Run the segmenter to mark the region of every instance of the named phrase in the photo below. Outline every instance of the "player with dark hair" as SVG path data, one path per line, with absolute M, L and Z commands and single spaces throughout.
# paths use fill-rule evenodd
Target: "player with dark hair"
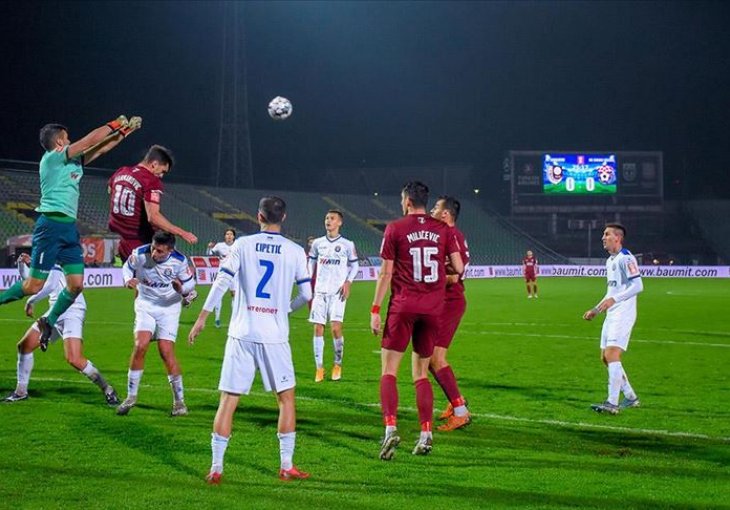
M 66 277 L 66 288 L 61 291 L 49 314 L 36 321 L 41 332 L 40 345 L 42 351 L 46 350 L 57 320 L 74 302 L 77 296 L 82 292 L 84 271 L 83 256 L 78 230 L 76 226 L 80 186 L 84 167 L 119 144 L 127 135 L 141 127 L 142 118 L 134 116 L 130 122 L 123 115 L 92 131 L 78 141 L 71 143 L 67 127 L 59 124 L 47 124 L 40 131 L 40 143 L 45 151 L 39 166 L 41 197 L 36 211 L 40 213 L 33 232 L 31 264 L 29 278 L 16 283 L 0 295 L 0 305 L 21 299 L 24 295 L 31 295 L 40 292 L 52 268 L 57 264 L 61 266 Z
M 446 281 L 445 260 L 449 258 L 454 274 L 462 274 L 465 266 L 459 253 L 461 249 L 452 228 L 426 214 L 429 190 L 425 184 L 415 181 L 406 184 L 401 193 L 401 202 L 404 218 L 392 222 L 386 227 L 381 250 L 382 263 L 371 310 L 371 329 L 377 336 L 381 331 L 380 307 L 389 287 L 391 292 L 381 346 L 382 376 L 380 382 L 380 398 L 385 427 L 385 436 L 381 444 L 380 456 L 382 460 L 391 460 L 400 441 L 396 427 L 398 396 L 396 374 L 409 343 L 413 343 L 412 368 L 421 433 L 412 454 L 426 456 L 432 449 L 433 390 L 428 377 L 430 361 L 439 330 L 445 301 Z
M 109 229 L 121 236 L 118 251 L 122 261 L 126 261 L 136 247 L 150 243 L 155 230 L 162 230 L 179 236 L 191 245 L 197 243 L 197 236 L 171 223 L 160 211 L 160 204 L 163 191 L 162 177 L 170 171 L 175 163 L 171 150 L 159 145 L 153 145 L 148 150 L 142 161 L 132 167 L 121 167 L 109 178 L 108 187 L 110 203 Z
M 447 280 L 445 305 L 439 323 L 439 329 L 430 363 L 430 369 L 431 373 L 444 392 L 449 402 L 446 410 L 441 414 L 440 419 L 448 421 L 444 424 L 438 427 L 438 431 L 451 431 L 468 425 L 471 421 L 470 413 L 466 406 L 466 401 L 460 391 L 453 371 L 446 358 L 447 353 L 462 318 L 466 310 L 466 301 L 464 291 L 464 275 L 456 274 L 447 262 L 446 271 Z M 440 196 L 431 211 L 432 217 L 442 221 L 451 227 L 460 247 L 460 254 L 465 267 L 469 262 L 469 251 L 467 242 L 463 234 L 456 226 L 461 206 L 458 200 L 450 196 Z
M 352 283 L 357 274 L 359 266 L 357 252 L 353 242 L 343 237 L 340 232 L 343 222 L 343 213 L 333 208 L 326 212 L 324 222 L 326 235 L 314 240 L 309 252 L 309 274 L 317 273 L 317 280 L 314 286 L 314 296 L 308 321 L 314 325 L 313 346 L 316 370 L 315 375 L 315 382 L 322 382 L 324 378 L 324 330 L 328 319 L 331 326 L 334 356 L 331 378 L 335 381 L 341 380 L 344 347 L 343 326 L 346 305 Z
M 147 351 L 151 342 L 157 340 L 159 353 L 167 370 L 168 378 L 173 394 L 172 416 L 181 416 L 187 414 L 187 408 L 184 402 L 183 380 L 179 363 L 176 358 L 174 348 L 178 330 L 182 304 L 186 297 L 194 295 L 195 280 L 186 257 L 175 249 L 175 236 L 169 232 L 159 231 L 154 234 L 151 244 L 144 245 L 136 249 L 124 264 L 123 271 L 124 283 L 127 288 L 136 290 L 137 294 L 134 305 L 135 313 L 134 333 L 135 341 L 128 372 L 128 393 L 126 398 L 117 409 L 117 414 L 126 416 L 136 404 Z
M 229 253 L 232 246 L 236 239 L 236 232 L 233 228 L 225 229 L 224 236 L 224 241 L 216 243 L 210 242 L 208 245 L 208 255 L 218 257 L 221 262 Z M 215 325 L 217 329 L 222 324 L 220 323 L 221 303 L 219 303 L 214 310 L 215 314 Z M 231 297 L 235 297 L 236 287 L 236 283 L 234 279 L 231 283 L 230 291 Z
M 608 223 L 605 228 L 602 239 L 603 247 L 610 255 L 606 262 L 606 269 L 608 288 L 606 295 L 596 306 L 584 313 L 583 318 L 589 321 L 602 312 L 606 312 L 601 335 L 601 359 L 608 369 L 608 396 L 605 402 L 590 406 L 595 411 L 601 413 L 618 414 L 621 409 L 639 407 L 640 402 L 629 381 L 621 361 L 622 355 L 628 348 L 631 332 L 637 316 L 637 295 L 644 290 L 641 275 L 635 258 L 628 249 L 623 247 L 626 231 L 622 224 Z M 624 394 L 624 399 L 619 403 L 620 393 Z
M 522 260 L 523 274 L 526 282 L 527 294 L 528 299 L 533 297 L 538 299 L 538 293 L 536 280 L 538 271 L 538 262 L 531 250 L 527 250 L 525 258 Z
M 223 472 L 225 453 L 229 443 L 235 412 L 241 396 L 249 394 L 257 371 L 260 375 L 265 391 L 275 391 L 279 409 L 277 436 L 279 440 L 280 461 L 279 478 L 283 481 L 308 478 L 310 474 L 298 470 L 293 461 L 296 440 L 295 375 L 289 339 L 289 313 L 303 307 L 312 296 L 305 252 L 301 247 L 281 235 L 281 225 L 286 216 L 286 204 L 279 197 L 265 197 L 260 200 L 257 217 L 261 232 L 239 238 L 224 261 L 203 307 L 189 335 L 191 345 L 203 329 L 208 316 L 230 285 L 230 280 L 236 278 L 241 291 L 236 294 L 219 382 L 220 398 L 211 436 L 212 464 L 206 480 L 211 484 L 220 484 Z M 298 296 L 291 300 L 293 285 L 298 285 Z
M 86 312 L 86 304 L 83 294 L 80 294 L 70 308 L 60 316 L 55 326 L 51 341 L 62 339 L 66 361 L 100 388 L 109 406 L 119 405 L 119 401 L 116 392 L 92 362 L 84 354 L 83 328 Z M 28 398 L 28 387 L 34 364 L 34 352 L 40 345 L 40 331 L 35 322 L 26 332 L 17 345 L 17 388 L 3 400 L 7 402 L 21 401 Z M 51 307 L 66 285 L 61 266 L 54 266 L 41 291 L 27 299 L 25 310 L 27 317 L 33 317 L 34 305 L 48 296 Z M 18 268 L 23 278 L 27 277 L 30 256 L 24 252 L 18 259 Z

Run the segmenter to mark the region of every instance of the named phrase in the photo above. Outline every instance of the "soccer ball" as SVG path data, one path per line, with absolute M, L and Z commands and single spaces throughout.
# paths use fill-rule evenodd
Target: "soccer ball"
M 284 120 L 291 116 L 293 109 L 292 103 L 286 98 L 278 96 L 271 100 L 268 106 L 268 112 L 271 118 L 275 120 Z

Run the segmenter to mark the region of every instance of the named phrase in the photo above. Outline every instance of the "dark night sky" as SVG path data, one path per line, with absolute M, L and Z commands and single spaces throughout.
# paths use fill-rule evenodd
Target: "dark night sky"
M 664 150 L 667 193 L 730 195 L 727 165 L 730 100 L 730 9 L 725 2 L 676 2 L 512 2 L 508 3 L 406 2 L 251 2 L 244 4 L 252 150 L 257 182 L 286 182 L 286 176 L 324 168 L 375 166 L 411 166 L 444 162 L 473 164 L 483 188 L 500 181 L 502 156 L 509 149 L 624 150 Z M 59 121 L 72 127 L 72 138 L 121 113 L 143 115 L 145 129 L 99 163 L 110 167 L 135 161 L 147 145 L 160 142 L 174 149 L 178 158 L 177 174 L 205 180 L 216 161 L 219 111 L 222 4 L 212 2 L 5 2 L 0 23 L 2 106 L 0 158 L 38 159 L 37 129 L 46 122 Z M 266 114 L 266 103 L 277 94 L 292 99 L 295 115 L 284 123 L 273 123 Z

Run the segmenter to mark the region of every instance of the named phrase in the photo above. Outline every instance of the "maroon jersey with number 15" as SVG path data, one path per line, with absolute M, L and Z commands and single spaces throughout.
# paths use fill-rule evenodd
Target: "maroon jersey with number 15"
M 452 227 L 425 214 L 411 214 L 389 224 L 385 230 L 381 253 L 382 259 L 394 261 L 393 274 L 391 284 L 391 295 L 388 313 L 400 312 L 433 315 L 440 314 L 444 305 L 446 284 L 445 261 L 447 255 L 460 252 L 460 246 Z
M 109 228 L 112 232 L 118 233 L 123 239 L 132 240 L 138 240 L 147 243 L 151 242 L 154 230 L 148 219 L 144 203 L 145 201 L 159 204 L 163 190 L 162 180 L 142 165 L 129 167 L 121 167 L 113 174 L 108 183 L 110 191 L 110 205 Z

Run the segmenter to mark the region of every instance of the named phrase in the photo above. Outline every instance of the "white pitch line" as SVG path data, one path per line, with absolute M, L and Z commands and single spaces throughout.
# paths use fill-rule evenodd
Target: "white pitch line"
M 578 336 L 551 334 L 521 333 L 506 332 L 486 331 L 481 331 L 476 334 L 489 335 L 516 336 L 523 337 L 554 338 L 582 340 L 596 340 L 597 337 L 590 336 Z M 701 342 L 662 340 L 636 339 L 631 339 L 631 342 L 644 343 L 684 345 L 711 347 L 730 348 L 730 344 L 705 343 Z
M 637 428 L 579 422 L 572 422 L 548 419 L 537 419 L 490 413 L 472 413 L 473 417 L 502 421 L 548 425 L 563 428 L 601 430 L 653 436 L 709 440 L 725 442 L 730 443 L 730 437 L 709 435 L 691 432 L 656 429 Z M 367 403 L 353 402 L 344 400 L 297 395 L 295 399 L 305 401 L 351 405 L 374 408 L 380 407 L 380 403 Z M 88 381 L 59 378 L 45 378 L 39 377 L 31 380 L 45 382 L 59 382 L 75 384 L 89 384 Z M 219 390 L 211 388 L 202 388 L 186 387 L 184 391 L 211 394 L 219 394 Z M 141 384 L 140 387 L 161 389 L 164 387 L 157 385 Z M 401 407 L 400 410 L 416 413 L 418 409 L 407 407 Z M 267 392 L 251 391 L 254 396 L 265 396 Z
M 554 334 L 532 333 L 494 331 L 482 330 L 473 334 L 482 335 L 509 336 L 518 337 L 553 338 L 576 340 L 593 340 L 597 342 L 600 336 L 581 336 Z M 730 348 L 730 343 L 726 344 L 710 343 L 687 341 L 657 340 L 645 339 L 631 339 L 631 342 L 640 343 L 666 344 L 675 345 L 686 345 L 708 347 Z M 369 329 L 363 328 L 351 328 L 347 331 L 370 331 Z M 467 336 L 472 333 L 465 332 L 460 334 L 462 336 Z M 510 324 L 515 326 L 519 323 L 504 323 L 504 325 Z
M 598 336 L 580 336 L 548 334 L 522 333 L 487 331 L 480 331 L 475 334 L 487 335 L 546 338 L 554 338 L 580 340 L 595 340 Z M 631 342 L 640 343 L 666 344 L 675 345 L 686 345 L 706 347 L 730 348 L 730 344 L 707 343 L 688 341 L 656 340 L 646 339 L 631 339 Z M 506 322 L 504 323 L 479 323 L 479 325 L 488 326 L 492 325 L 507 326 L 543 326 L 548 323 L 528 323 Z M 85 324 L 104 325 L 119 325 L 132 327 L 134 321 L 124 322 L 102 321 L 85 321 Z M 0 321 L 9 322 L 25 322 L 32 323 L 34 319 L 28 319 L 0 318 Z M 370 328 L 365 328 L 349 327 L 349 331 L 371 332 Z

